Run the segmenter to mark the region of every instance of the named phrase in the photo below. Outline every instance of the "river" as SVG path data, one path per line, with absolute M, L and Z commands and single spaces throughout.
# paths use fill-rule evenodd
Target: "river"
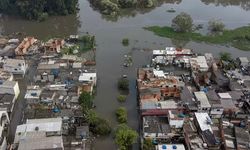
M 24 32 L 28 35 L 32 35 L 38 38 L 43 39 L 56 36 L 60 37 L 67 36 L 71 34 L 80 34 L 87 32 L 96 35 L 97 47 L 96 56 L 98 76 L 97 96 L 95 98 L 96 110 L 100 115 L 109 120 L 114 129 L 117 124 L 115 116 L 115 111 L 117 107 L 124 105 L 128 110 L 128 125 L 135 129 L 138 129 L 138 121 L 137 104 L 135 84 L 136 76 L 136 68 L 150 63 L 151 49 L 161 49 L 167 46 L 175 46 L 181 44 L 188 48 L 190 48 L 199 53 L 211 52 L 215 55 L 222 51 L 231 52 L 233 57 L 242 56 L 250 56 L 250 52 L 242 51 L 233 48 L 217 45 L 202 43 L 172 40 L 167 38 L 158 37 L 148 31 L 143 30 L 141 27 L 153 25 L 170 25 L 172 18 L 181 12 L 186 12 L 192 16 L 195 24 L 204 24 L 206 28 L 207 22 L 212 19 L 220 19 L 225 23 L 227 28 L 234 28 L 250 24 L 250 3 L 246 0 L 167 0 L 154 9 L 136 10 L 127 11 L 122 15 L 115 19 L 104 17 L 97 11 L 92 9 L 88 1 L 84 0 L 79 0 L 80 11 L 77 15 L 73 15 L 60 17 L 51 17 L 47 20 L 40 23 L 32 21 L 25 21 L 19 18 L 4 16 L 0 17 L 0 34 L 9 34 L 15 32 Z M 118 92 L 116 83 L 118 78 L 125 73 L 130 81 L 130 92 L 126 103 L 122 104 L 118 103 L 116 99 Z M 117 148 L 111 136 L 104 138 L 97 138 L 95 145 L 95 149 L 113 150 Z M 131 53 L 133 60 L 133 66 L 128 68 L 122 68 L 124 54 Z M 129 38 L 131 44 L 125 48 L 121 43 L 123 38 Z M 173 14 L 166 11 L 172 8 L 177 11 Z M 133 147 L 138 150 L 138 144 Z

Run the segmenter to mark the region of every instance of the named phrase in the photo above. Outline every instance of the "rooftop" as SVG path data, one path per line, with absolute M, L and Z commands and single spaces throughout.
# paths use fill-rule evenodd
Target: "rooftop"
M 200 91 L 198 92 L 194 92 L 194 94 L 197 100 L 201 102 L 200 103 L 202 108 L 207 108 L 211 107 L 211 106 L 205 93 L 206 92 Z
M 212 132 L 213 132 L 211 126 L 212 122 L 211 119 L 207 113 L 195 113 L 195 116 L 200 128 L 202 131 L 209 130 Z

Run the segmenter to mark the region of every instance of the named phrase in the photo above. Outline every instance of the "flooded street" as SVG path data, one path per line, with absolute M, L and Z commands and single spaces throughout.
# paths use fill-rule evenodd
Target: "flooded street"
M 234 57 L 241 56 L 250 56 L 250 52 L 242 51 L 232 48 L 217 45 L 173 40 L 156 36 L 152 33 L 143 29 L 143 27 L 153 25 L 170 25 L 172 18 L 181 12 L 186 12 L 192 16 L 195 24 L 202 24 L 206 25 L 208 21 L 214 18 L 221 19 L 225 23 L 227 28 L 234 28 L 250 24 L 250 3 L 245 0 L 224 0 L 220 3 L 216 3 L 212 0 L 166 0 L 166 3 L 154 9 L 146 11 L 132 11 L 133 15 L 129 14 L 125 14 L 121 17 L 117 18 L 117 21 L 112 21 L 108 18 L 103 17 L 98 11 L 93 10 L 90 6 L 88 1 L 84 0 L 80 0 L 80 10 L 78 14 L 64 17 L 51 17 L 46 21 L 41 23 L 21 20 L 22 19 L 3 16 L 0 20 L 0 34 L 9 34 L 15 32 L 24 32 L 28 35 L 32 35 L 42 39 L 58 36 L 58 37 L 67 36 L 71 34 L 80 34 L 87 32 L 96 35 L 97 46 L 96 57 L 98 78 L 97 95 L 95 99 L 96 110 L 100 115 L 109 120 L 114 129 L 117 125 L 115 113 L 116 108 L 123 105 L 128 109 L 128 125 L 138 130 L 138 120 L 136 92 L 135 84 L 136 76 L 136 68 L 150 63 L 151 49 L 162 49 L 168 46 L 175 46 L 183 42 L 186 48 L 190 48 L 199 53 L 211 52 L 216 55 L 223 51 L 230 52 Z M 121 104 L 115 99 L 119 94 L 117 88 L 117 79 L 124 74 L 127 75 L 130 82 L 130 92 L 126 103 Z M 95 150 L 103 149 L 107 150 L 116 149 L 112 133 L 108 138 L 100 138 L 96 141 Z M 128 68 L 123 68 L 123 63 L 124 55 L 131 53 L 133 60 L 133 66 Z M 124 47 L 121 42 L 123 38 L 127 38 L 131 41 L 128 47 Z M 170 13 L 166 11 L 171 8 L 175 9 L 176 13 Z M 134 149 L 138 149 L 138 145 L 134 145 Z

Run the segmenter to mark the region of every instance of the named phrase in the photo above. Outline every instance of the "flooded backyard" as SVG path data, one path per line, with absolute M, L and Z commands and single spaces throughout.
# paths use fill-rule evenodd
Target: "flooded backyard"
M 165 2 L 154 9 L 146 10 L 136 10 L 127 12 L 119 17 L 114 19 L 107 18 L 91 8 L 89 2 L 85 0 L 80 0 L 80 10 L 78 14 L 64 17 L 52 17 L 42 23 L 21 20 L 20 18 L 1 16 L 0 21 L 0 33 L 5 35 L 15 32 L 23 32 L 27 35 L 32 35 L 42 39 L 58 36 L 58 37 L 67 36 L 73 34 L 81 34 L 88 32 L 96 36 L 97 46 L 96 57 L 98 78 L 97 95 L 94 101 L 96 106 L 96 110 L 100 115 L 109 120 L 114 129 L 117 125 L 115 113 L 116 108 L 124 104 L 128 111 L 128 125 L 138 130 L 139 122 L 136 94 L 136 70 L 137 68 L 150 63 L 151 49 L 162 49 L 168 46 L 175 46 L 183 43 L 186 48 L 192 49 L 196 52 L 201 53 L 210 52 L 216 56 L 222 51 L 232 53 L 233 57 L 242 56 L 250 56 L 250 52 L 237 50 L 238 49 L 218 45 L 173 40 L 156 36 L 152 33 L 143 29 L 144 26 L 159 25 L 163 26 L 170 25 L 173 18 L 181 12 L 185 12 L 191 15 L 195 24 L 204 24 L 204 27 L 210 19 L 221 19 L 225 23 L 227 28 L 234 28 L 250 24 L 250 3 L 245 0 L 223 0 L 219 2 L 212 0 L 165 0 Z M 125 73 L 130 81 L 130 92 L 126 103 L 121 104 L 115 99 L 119 94 L 117 87 L 117 80 Z M 116 149 L 111 133 L 110 137 L 96 139 L 95 149 Z M 123 68 L 124 55 L 131 53 L 133 61 L 132 67 Z M 128 38 L 130 42 L 129 46 L 124 47 L 121 42 L 123 38 Z M 172 8 L 177 11 L 173 14 L 166 11 Z M 138 149 L 138 145 L 134 145 L 134 149 Z

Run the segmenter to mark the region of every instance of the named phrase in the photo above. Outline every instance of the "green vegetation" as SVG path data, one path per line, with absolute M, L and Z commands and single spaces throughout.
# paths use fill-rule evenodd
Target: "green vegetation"
M 222 52 L 218 55 L 220 55 L 220 60 L 227 61 L 231 61 L 232 59 L 231 54 L 227 52 Z
M 143 142 L 143 150 L 152 150 L 156 147 L 155 146 L 152 142 L 152 139 L 145 139 Z
M 91 132 L 98 135 L 104 135 L 102 136 L 110 134 L 112 129 L 111 128 L 110 123 L 106 120 L 101 118 L 92 110 L 88 110 L 86 113 L 86 117 L 88 124 L 89 122 Z
M 125 91 L 128 91 L 129 89 L 129 80 L 124 78 L 120 78 L 118 81 L 118 89 Z
M 186 14 L 188 13 L 181 12 L 180 14 L 175 17 L 172 21 L 172 29 L 173 27 L 174 31 L 179 32 L 188 32 L 192 31 L 193 23 L 193 21 L 190 15 Z
M 116 15 L 122 10 L 120 9 L 133 8 L 150 8 L 154 7 L 159 3 L 158 0 L 140 0 L 142 1 L 136 0 L 89 0 L 92 5 L 99 10 L 102 14 L 107 15 L 115 16 Z
M 89 50 L 95 48 L 95 36 L 93 36 L 88 34 L 86 35 L 85 35 L 81 37 L 80 38 L 80 51 L 84 51 Z
M 173 28 L 169 27 L 165 26 L 167 27 L 151 26 L 153 27 L 146 27 L 145 29 L 153 32 L 157 35 L 159 36 L 176 39 L 179 40 L 187 40 L 185 41 L 191 40 L 199 42 L 204 42 L 216 44 L 227 44 L 233 47 L 237 48 L 241 50 L 250 50 L 250 26 L 246 26 L 234 29 L 235 30 L 224 30 L 221 34 L 209 35 L 203 35 L 199 33 L 193 32 L 176 32 Z
M 125 107 L 119 107 L 116 111 L 117 121 L 120 123 L 127 123 L 127 111 Z
M 225 27 L 224 23 L 220 20 L 210 20 L 208 23 L 209 27 L 208 25 L 208 29 L 212 32 L 216 33 L 220 32 L 224 32 L 223 31 Z
M 138 133 L 132 129 L 130 128 L 125 124 L 120 124 L 116 130 L 115 133 L 115 141 L 117 145 L 118 145 L 120 150 L 128 150 L 131 146 L 131 145 L 135 143 L 138 137 Z
M 118 101 L 121 102 L 125 102 L 127 97 L 125 96 L 127 95 L 119 95 L 117 98 Z
M 83 111 L 86 112 L 90 109 L 92 108 L 93 102 L 93 98 L 89 92 L 84 92 L 86 91 L 82 92 L 80 96 L 78 102 L 79 100 L 79 103 L 82 107 Z
M 19 15 L 27 19 L 32 20 L 36 20 L 41 21 L 45 20 L 48 16 L 55 15 L 62 15 L 73 14 L 77 12 L 77 10 L 78 0 L 0 0 L 0 13 L 5 13 L 15 15 Z
M 129 39 L 128 38 L 124 38 L 122 41 L 123 46 L 128 46 L 129 44 Z

